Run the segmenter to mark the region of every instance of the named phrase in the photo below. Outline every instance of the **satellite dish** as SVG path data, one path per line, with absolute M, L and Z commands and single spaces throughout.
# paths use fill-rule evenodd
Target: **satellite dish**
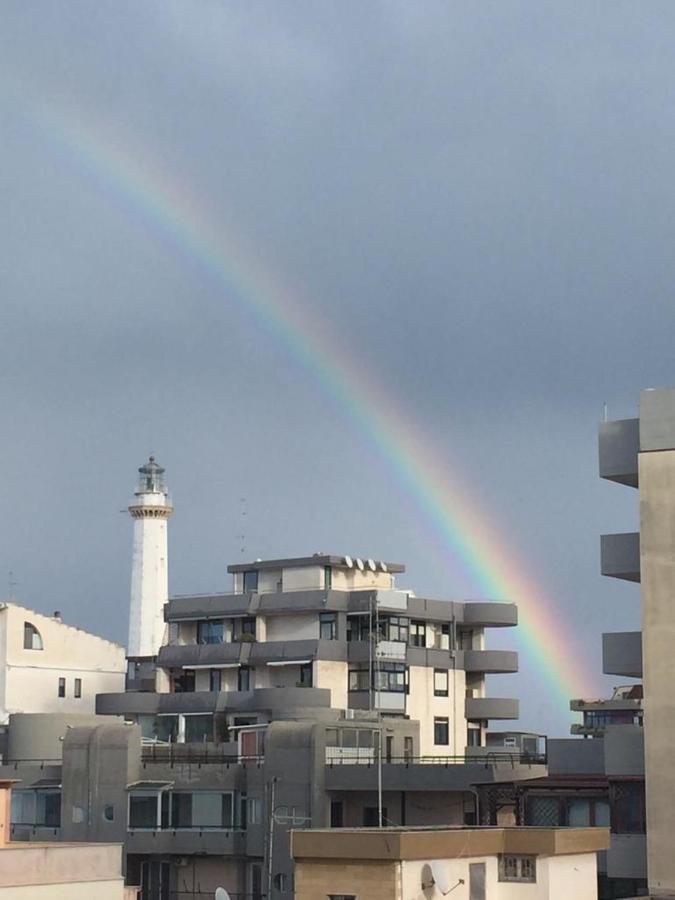
M 373 559 L 368 559 L 367 562 L 369 569 L 374 572 L 376 571 L 376 565 Z
M 354 563 L 353 562 L 352 558 L 349 556 L 345 556 L 344 559 L 345 563 L 348 568 L 353 568 Z
M 359 569 L 359 570 L 363 571 L 364 569 L 364 565 L 363 561 L 359 558 L 356 559 L 356 564 Z
M 386 563 L 383 561 L 380 562 L 380 567 L 382 572 L 387 572 L 388 570 Z
M 215 891 L 215 896 L 214 900 L 231 900 L 230 895 L 223 887 L 217 887 Z

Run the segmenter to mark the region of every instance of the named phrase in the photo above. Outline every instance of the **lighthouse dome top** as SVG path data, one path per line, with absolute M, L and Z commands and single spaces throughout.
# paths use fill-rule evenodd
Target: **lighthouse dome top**
M 165 469 L 157 463 L 154 456 L 150 456 L 148 462 L 138 469 L 139 475 L 139 492 L 154 492 L 165 493 L 164 475 Z

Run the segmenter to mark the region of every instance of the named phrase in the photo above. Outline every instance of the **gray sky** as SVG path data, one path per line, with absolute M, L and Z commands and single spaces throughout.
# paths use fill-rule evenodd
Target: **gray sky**
M 596 430 L 605 400 L 613 418 L 634 415 L 640 388 L 673 383 L 673 140 L 673 4 L 558 2 L 256 2 L 27 2 L 5 0 L 0 9 L 0 341 L 0 395 L 5 433 L 0 449 L 0 595 L 12 569 L 18 600 L 123 642 L 126 633 L 132 523 L 124 514 L 138 467 L 152 450 L 165 466 L 177 509 L 170 526 L 170 584 L 174 594 L 226 589 L 226 563 L 240 559 L 242 521 L 247 557 L 297 555 L 320 550 L 392 559 L 409 565 L 405 583 L 421 594 L 459 598 L 476 593 L 466 570 L 443 563 L 420 524 L 420 514 L 364 434 L 305 367 L 195 260 L 177 250 L 123 193 L 94 173 L 83 155 L 66 151 L 40 118 L 39 109 L 64 110 L 88 128 L 95 119 L 129 151 L 155 160 L 251 247 L 262 269 L 291 288 L 299 303 L 389 391 L 425 441 L 452 460 L 452 476 L 473 494 L 571 628 L 570 655 L 590 660 L 599 694 L 618 680 L 601 677 L 600 634 L 639 627 L 637 587 L 599 577 L 599 533 L 637 529 L 637 494 L 597 478 Z M 522 726 L 564 734 L 568 717 L 524 657 L 522 674 L 491 679 L 494 696 L 521 696 Z M 514 646 L 513 636 L 496 633 L 491 646 Z

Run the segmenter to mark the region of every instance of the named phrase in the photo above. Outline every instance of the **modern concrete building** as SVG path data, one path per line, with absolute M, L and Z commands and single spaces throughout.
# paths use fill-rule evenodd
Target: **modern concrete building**
M 606 635 L 603 650 L 605 671 L 643 678 L 646 799 L 647 864 L 650 895 L 657 897 L 675 897 L 675 854 L 671 851 L 675 828 L 675 771 L 669 754 L 675 736 L 675 694 L 672 689 L 673 651 L 675 644 L 675 614 L 673 608 L 675 589 L 675 388 L 642 391 L 640 398 L 639 418 L 603 423 L 600 430 L 600 477 L 639 489 L 639 533 L 604 535 L 602 539 L 602 570 L 604 574 L 640 583 L 642 632 Z
M 23 843 L 10 840 L 9 826 L 13 781 L 3 779 L 0 784 L 0 900 L 93 900 L 135 900 L 139 892 L 132 886 L 125 887 L 122 871 L 122 846 L 118 843 L 75 844 L 60 842 Z
M 293 831 L 292 852 L 295 862 L 295 900 L 417 900 L 436 900 L 449 895 L 460 900 L 564 900 L 571 898 L 594 900 L 597 896 L 596 856 L 608 845 L 608 833 L 606 828 L 559 829 L 523 828 L 452 829 L 440 828 L 406 829 L 361 829 Z
M 5 724 L 13 712 L 94 713 L 95 698 L 98 693 L 123 689 L 126 666 L 124 648 L 116 644 L 64 623 L 57 611 L 50 617 L 12 603 L 1 603 L 0 608 L 0 725 Z

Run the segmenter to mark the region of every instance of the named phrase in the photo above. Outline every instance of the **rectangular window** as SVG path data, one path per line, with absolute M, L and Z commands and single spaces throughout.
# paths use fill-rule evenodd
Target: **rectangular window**
M 222 673 L 220 669 L 210 669 L 210 692 L 220 692 L 222 688 Z
M 441 625 L 439 641 L 439 648 L 443 650 L 450 650 L 450 625 L 446 623 Z
M 79 678 L 74 678 L 74 698 L 82 698 L 82 680 Z
M 300 674 L 299 685 L 305 687 L 311 687 L 313 682 L 312 663 L 307 663 L 300 666 Z
M 404 736 L 404 760 L 407 762 L 412 761 L 413 757 L 413 738 L 410 736 Z
M 65 677 L 59 677 L 58 682 L 58 698 L 65 698 L 66 694 L 66 681 Z
M 374 689 L 377 691 L 399 693 L 407 693 L 408 685 L 408 670 L 406 664 L 396 663 L 380 663 L 376 669 L 374 675 Z
M 434 696 L 439 697 L 448 697 L 449 693 L 449 688 L 448 669 L 434 669 Z
M 172 680 L 173 692 L 177 693 L 194 692 L 196 680 L 195 671 L 191 669 L 185 669 L 173 673 Z
M 258 570 L 244 571 L 243 578 L 243 593 L 252 592 L 257 592 L 258 588 Z
M 449 745 L 449 719 L 446 717 L 434 717 L 434 745 Z
M 348 687 L 349 691 L 368 691 L 370 683 L 369 672 L 368 667 L 357 667 L 349 669 L 348 678 Z
M 205 714 L 203 715 L 185 715 L 185 743 L 200 743 L 213 741 L 213 714 Z
M 209 620 L 207 621 L 199 621 L 197 624 L 197 643 L 201 645 L 208 644 L 221 644 L 224 640 L 224 620 Z
M 330 566 L 324 566 L 324 590 L 332 590 L 332 570 Z
M 250 691 L 250 669 L 247 667 L 241 666 L 238 671 L 238 691 Z
M 389 616 L 387 623 L 387 629 L 386 640 L 395 641 L 407 643 L 409 635 L 409 621 L 406 617 L 396 616 Z
M 610 783 L 610 800 L 612 825 L 611 830 L 617 834 L 645 833 L 646 829 L 645 810 L 645 786 L 644 781 L 636 781 L 632 782 L 616 782 Z
M 499 856 L 498 875 L 499 882 L 515 882 L 536 883 L 536 857 L 532 856 L 525 856 L 509 854 L 503 854 Z
M 255 640 L 256 632 L 256 617 L 243 617 L 233 619 L 232 640 L 235 642 Z
M 413 620 L 410 625 L 410 645 L 414 647 L 418 647 L 422 648 L 426 647 L 426 623 L 423 621 L 417 621 Z
M 258 825 L 262 823 L 262 804 L 261 799 L 251 797 L 246 800 L 246 813 L 247 825 Z
M 337 640 L 337 617 L 335 613 L 320 613 L 320 640 Z
M 481 727 L 473 727 L 469 724 L 467 732 L 467 746 L 472 747 L 477 747 L 481 746 Z
M 158 825 L 159 792 L 147 793 L 130 793 L 129 798 L 129 828 L 157 829 Z

